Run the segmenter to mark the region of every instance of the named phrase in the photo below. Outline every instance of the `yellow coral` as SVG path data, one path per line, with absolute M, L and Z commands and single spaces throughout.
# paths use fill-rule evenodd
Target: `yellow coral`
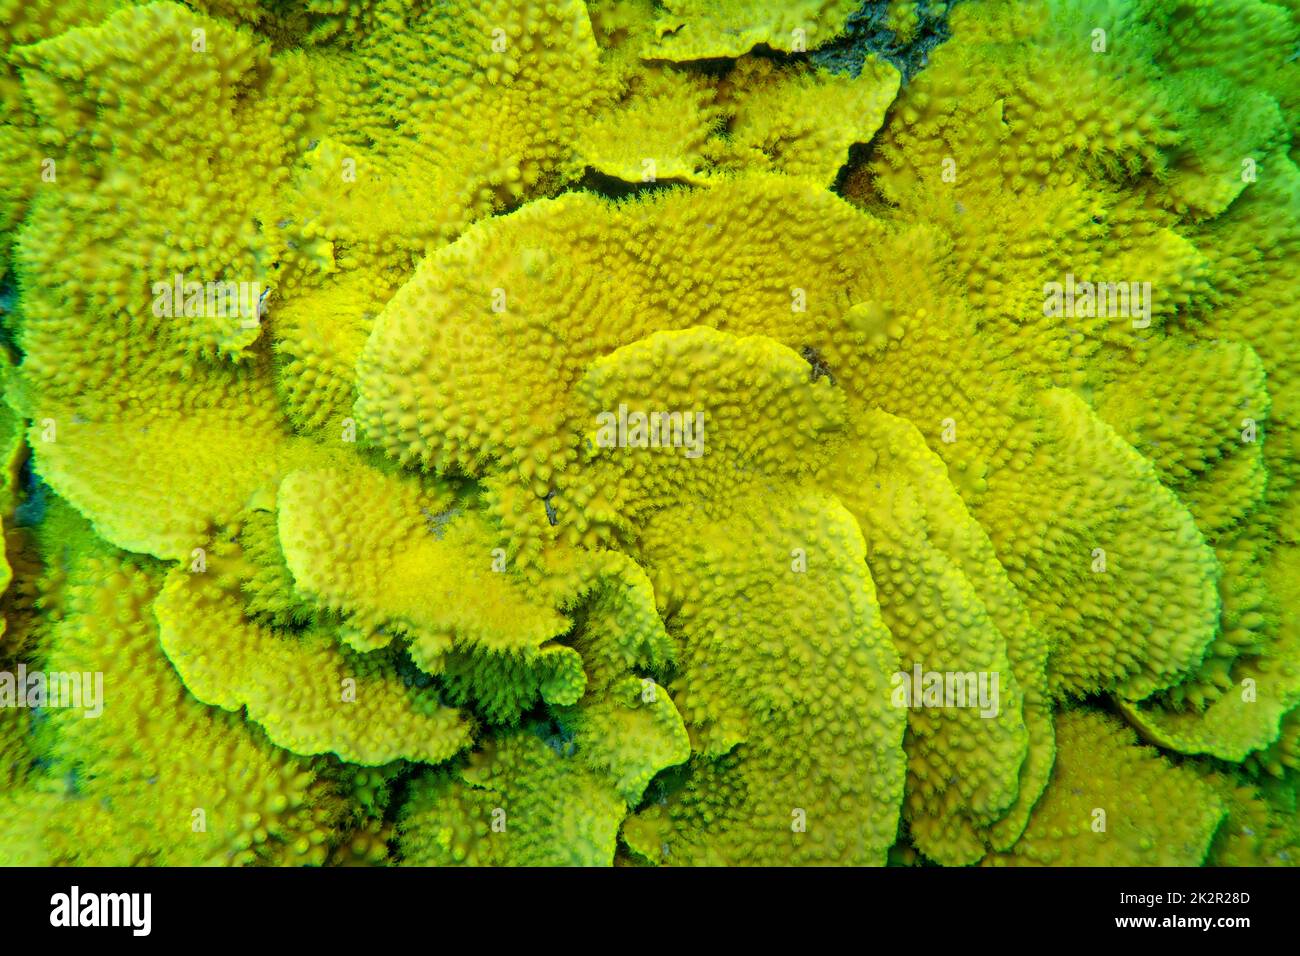
M 852 0 L 799 0 L 775 5 L 756 0 L 725 0 L 719 3 L 700 0 L 666 0 L 663 11 L 654 24 L 657 40 L 648 46 L 643 55 L 680 61 L 715 57 L 738 56 L 763 43 L 775 50 L 803 52 L 824 44 L 842 33 L 857 4 Z
M 5 361 L 0 663 L 104 673 L 112 682 L 103 718 L 0 716 L 2 863 L 349 864 L 1177 864 L 1290 862 L 1300 767 L 1299 346 L 1293 261 L 1300 252 L 1300 175 L 1293 161 L 1296 17 L 1263 0 L 1006 0 L 952 5 L 617 0 L 462 3 L 55 2 L 15 11 L 0 0 L 0 159 L 22 173 L 0 188 L 1 315 Z M 916 694 L 925 672 L 968 680 L 966 705 Z
M 59 625 L 48 646 L 47 666 L 53 671 L 104 674 L 104 711 L 98 719 L 85 720 L 79 711 L 54 711 L 55 741 L 47 757 L 53 763 L 45 787 L 24 797 L 23 817 L 6 817 L 6 834 L 37 827 L 47 862 L 92 865 L 236 865 L 256 862 L 286 864 L 323 862 L 345 807 L 312 763 L 269 744 L 231 715 L 215 714 L 193 699 L 161 653 L 150 604 L 158 587 L 153 575 L 111 557 L 86 559 L 76 571 L 67 619 Z M 69 793 L 58 779 L 61 772 L 74 782 Z M 129 692 L 119 681 L 130 674 Z
M 1058 751 L 1051 784 L 1034 812 L 1023 835 L 1009 854 L 989 857 L 991 865 L 1112 866 L 1161 865 L 1165 866 L 1194 865 L 1201 863 L 1227 810 L 1217 794 L 1189 769 L 1173 767 L 1151 750 L 1137 746 L 1133 731 L 1103 714 L 1075 711 L 1057 715 Z
M 794 176 L 806 176 L 821 185 L 832 185 L 853 144 L 868 142 L 883 122 L 885 112 L 898 92 L 899 72 L 887 63 L 869 55 L 857 77 L 840 76 L 823 71 L 780 69 L 764 58 L 748 57 L 739 61 L 720 88 L 720 100 L 730 116 L 725 157 L 743 168 L 774 169 Z

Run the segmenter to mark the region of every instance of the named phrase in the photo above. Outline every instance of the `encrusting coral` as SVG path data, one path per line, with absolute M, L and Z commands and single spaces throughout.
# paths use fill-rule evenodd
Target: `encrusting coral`
M 1300 860 L 1300 296 L 1300 174 L 1294 160 L 1300 6 L 1279 0 L 1057 0 L 905 3 L 613 0 L 528 2 L 59 0 L 0 3 L 0 319 L 5 327 L 0 672 L 0 864 L 310 865 L 1287 864 Z M 83 677 L 83 708 L 29 700 L 18 671 Z

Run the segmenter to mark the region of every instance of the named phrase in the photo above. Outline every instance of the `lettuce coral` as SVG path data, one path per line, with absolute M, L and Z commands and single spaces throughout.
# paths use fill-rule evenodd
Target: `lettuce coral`
M 550 0 L 546 2 L 53 0 L 36 6 L 0 3 L 0 202 L 0 459 L 0 863 L 99 865 L 1282 865 L 1300 860 L 1300 321 L 1294 265 L 1300 253 L 1296 5 L 1262 0 L 989 0 L 973 3 Z M 15 673 L 58 677 L 35 699 Z

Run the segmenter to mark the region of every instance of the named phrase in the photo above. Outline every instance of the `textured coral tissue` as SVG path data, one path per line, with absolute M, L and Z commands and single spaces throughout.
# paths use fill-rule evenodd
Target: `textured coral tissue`
M 0 865 L 949 866 L 1285 865 L 1300 862 L 1300 177 L 1294 143 L 1300 116 L 1300 4 L 1291 0 L 51 0 L 0 0 Z

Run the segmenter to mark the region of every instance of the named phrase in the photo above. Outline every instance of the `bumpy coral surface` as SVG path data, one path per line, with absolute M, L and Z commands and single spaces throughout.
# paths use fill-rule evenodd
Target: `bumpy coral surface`
M 1300 116 L 1300 6 L 1293 0 L 967 0 L 963 2 L 256 0 L 0 0 L 0 316 L 4 331 L 0 493 L 0 864 L 151 865 L 1281 865 L 1300 861 L 1300 178 L 1293 145 Z

